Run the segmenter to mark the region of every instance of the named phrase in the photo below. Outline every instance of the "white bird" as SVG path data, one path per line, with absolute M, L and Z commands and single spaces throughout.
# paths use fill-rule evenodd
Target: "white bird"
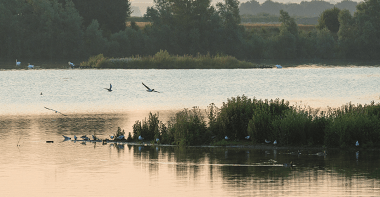
M 76 141 L 77 140 L 77 136 L 75 134 L 74 136 L 74 140 Z
M 122 136 L 119 136 L 116 138 L 120 140 L 124 138 L 124 135 L 120 135 Z
M 71 62 L 69 61 L 68 63 L 70 67 L 71 65 L 71 68 L 74 68 L 75 65 Z
M 71 140 L 71 138 L 66 136 L 62 135 L 64 138 L 64 140 Z
M 272 141 L 270 141 L 266 139 L 265 138 L 265 143 L 270 143 Z
M 156 138 L 156 142 L 159 142 L 160 141 L 159 138 Z
M 225 136 L 225 140 L 228 140 L 229 139 L 228 136 Z
M 110 92 L 112 91 L 112 85 L 110 83 L 110 88 L 109 89 L 107 88 L 103 88 L 106 89 Z
M 141 137 L 141 135 L 138 137 L 139 138 L 137 139 L 142 141 L 142 140 L 145 138 Z
M 277 145 L 277 141 L 276 140 L 272 143 L 275 145 Z
M 246 140 L 250 139 L 250 136 L 246 136 L 245 139 L 248 139 Z
M 110 136 L 110 139 L 114 139 L 114 136 Z
M 357 146 L 359 146 L 359 142 L 357 140 L 355 144 Z
M 281 68 L 283 67 L 280 65 L 276 65 L 276 67 L 280 69 Z
M 158 93 L 160 92 L 153 90 L 155 89 L 151 89 L 143 83 L 142 84 L 147 88 L 147 92 L 158 92 Z
M 16 66 L 20 66 L 21 64 L 21 62 L 18 62 L 16 58 Z
M 28 63 L 28 68 L 33 69 L 34 67 L 34 65 L 30 65 L 30 63 Z

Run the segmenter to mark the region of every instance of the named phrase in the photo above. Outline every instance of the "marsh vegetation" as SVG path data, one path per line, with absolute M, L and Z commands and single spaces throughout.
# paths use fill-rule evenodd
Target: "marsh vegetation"
M 251 144 L 262 143 L 266 140 L 272 141 L 277 140 L 279 146 L 303 146 L 348 147 L 354 147 L 356 141 L 360 141 L 360 147 L 370 148 L 379 147 L 380 139 L 380 104 L 372 102 L 365 105 L 356 105 L 349 103 L 339 108 L 329 108 L 325 111 L 308 107 L 290 106 L 288 101 L 278 99 L 272 100 L 260 100 L 253 98 L 249 98 L 244 95 L 230 98 L 220 108 L 211 103 L 207 110 L 202 110 L 196 107 L 189 109 L 184 109 L 178 112 L 166 123 L 159 120 L 159 114 L 154 114 L 150 113 L 149 118 L 142 121 L 136 121 L 133 127 L 133 136 L 143 135 L 149 141 L 156 138 L 160 138 L 161 143 L 180 145 L 211 145 L 246 144 Z M 228 135 L 228 141 L 224 138 Z M 251 138 L 246 139 L 247 135 Z

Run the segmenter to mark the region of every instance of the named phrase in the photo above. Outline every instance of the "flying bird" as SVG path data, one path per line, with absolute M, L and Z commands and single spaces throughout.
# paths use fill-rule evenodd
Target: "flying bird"
M 270 143 L 271 141 L 265 139 L 265 143 Z
M 71 140 L 71 138 L 67 136 L 61 135 L 63 136 L 65 141 L 67 140 Z
M 107 88 L 103 88 L 106 89 L 110 92 L 112 91 L 112 85 L 110 83 L 110 88 L 109 89 Z
M 155 92 L 159 93 L 159 92 L 153 89 L 151 89 L 143 83 L 142 84 L 147 88 L 147 92 Z
M 120 135 L 122 136 L 118 136 L 117 139 L 122 140 L 120 139 L 124 139 L 124 135 Z
M 51 110 L 55 112 L 55 113 L 59 113 L 63 115 L 64 116 L 68 116 L 64 114 L 63 114 L 60 112 L 56 110 L 50 108 L 44 107 L 45 108 L 48 110 Z
M 250 139 L 250 136 L 246 136 L 245 139 L 248 139 L 246 140 Z

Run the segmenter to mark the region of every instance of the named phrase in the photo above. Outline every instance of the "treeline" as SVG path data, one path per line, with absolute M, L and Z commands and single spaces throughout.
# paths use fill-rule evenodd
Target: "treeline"
M 292 16 L 313 17 L 317 17 L 324 11 L 331 8 L 336 7 L 342 10 L 347 9 L 352 15 L 356 11 L 356 7 L 358 3 L 350 0 L 344 0 L 340 2 L 335 4 L 325 1 L 321 0 L 303 1 L 300 3 L 284 3 L 276 2 L 271 0 L 267 0 L 261 4 L 255 0 L 251 0 L 241 4 L 239 8 L 241 15 L 256 15 L 260 14 L 265 13 L 272 15 L 279 15 L 279 11 L 283 10 L 287 12 Z
M 346 147 L 354 147 L 356 141 L 359 141 L 360 147 L 372 148 L 373 147 L 379 147 L 380 139 L 380 104 L 373 103 L 366 105 L 359 105 L 355 106 L 350 103 L 335 109 L 330 108 L 326 111 L 321 111 L 317 109 L 305 108 L 294 106 L 289 106 L 289 102 L 280 99 L 272 100 L 264 100 L 250 99 L 243 95 L 230 98 L 219 108 L 212 104 L 210 104 L 206 112 L 196 107 L 177 112 L 166 124 L 159 120 L 159 115 L 150 113 L 148 119 L 140 121 L 136 121 L 133 127 L 133 135 L 129 134 L 129 141 L 139 141 L 137 137 L 142 136 L 145 141 L 154 141 L 158 138 L 160 143 L 180 145 L 222 145 L 233 144 L 238 141 L 243 142 L 258 143 L 262 143 L 266 140 L 272 141 L 276 140 L 279 146 L 284 146 L 288 145 L 307 146 Z
M 326 14 L 319 20 L 321 24 L 317 30 L 309 31 L 300 31 L 295 21 L 286 11 L 280 10 L 279 22 L 282 24 L 279 28 L 246 30 L 241 24 L 238 0 L 227 0 L 212 7 L 210 0 L 156 0 L 154 6 L 148 8 L 144 18 L 152 23 L 142 30 L 132 21 L 130 26 L 126 27 L 125 22 L 130 13 L 128 1 L 113 1 L 105 5 L 93 1 L 94 5 L 105 7 L 103 10 L 109 12 L 113 6 L 124 5 L 123 11 L 118 10 L 119 17 L 123 18 L 124 25 L 117 19 L 112 23 L 107 21 L 113 20 L 116 16 L 105 18 L 104 14 L 93 14 L 82 10 L 76 5 L 74 0 L 44 0 L 15 0 L 11 1 L 0 0 L 0 58 L 6 60 L 17 59 L 23 63 L 23 59 L 83 59 L 100 54 L 109 57 L 151 56 L 162 50 L 174 55 L 189 55 L 193 56 L 210 54 L 212 56 L 223 55 L 232 56 L 238 59 L 324 59 L 350 58 L 365 59 L 378 59 L 380 52 L 380 23 L 379 0 L 368 0 L 358 4 L 354 16 L 347 10 L 338 10 L 337 14 L 330 15 Z M 340 30 L 335 33 L 334 29 Z M 98 7 L 99 12 L 103 11 Z M 333 23 L 329 21 L 339 21 Z

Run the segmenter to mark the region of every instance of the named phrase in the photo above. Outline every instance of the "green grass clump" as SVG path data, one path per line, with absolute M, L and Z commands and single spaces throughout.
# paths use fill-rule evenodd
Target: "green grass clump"
M 92 56 L 87 60 L 89 61 L 84 61 L 80 63 L 80 67 L 85 68 L 99 68 L 104 67 L 102 66 L 106 64 L 106 58 L 102 55 L 104 54 L 98 54 L 100 55 Z

